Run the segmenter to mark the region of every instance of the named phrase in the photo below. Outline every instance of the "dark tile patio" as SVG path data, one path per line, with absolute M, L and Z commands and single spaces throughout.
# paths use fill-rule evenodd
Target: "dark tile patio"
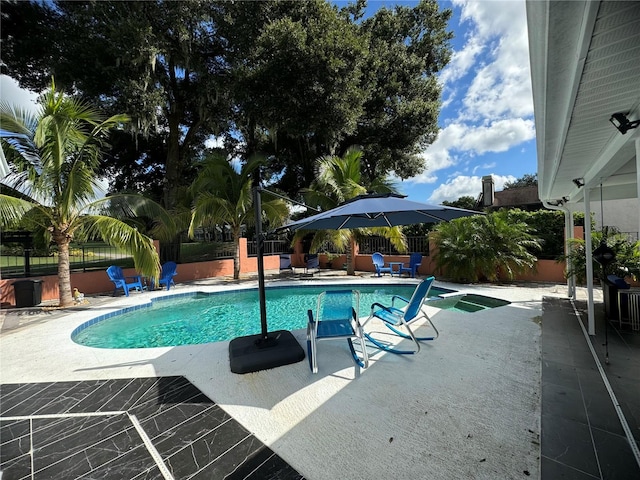
M 0 385 L 0 477 L 4 480 L 33 479 L 165 479 L 299 479 L 303 477 L 183 377 L 162 377 L 133 379 Z
M 640 333 L 618 328 L 610 322 L 605 326 L 603 304 L 596 305 L 597 335 L 589 338 L 616 400 L 628 426 L 626 433 L 609 390 L 598 368 L 573 307 L 568 299 L 545 298 L 543 308 L 542 337 L 542 385 L 541 480 L 569 479 L 634 480 L 640 479 L 640 467 L 625 433 L 632 435 L 637 448 L 640 441 Z M 578 301 L 577 308 L 586 325 L 586 303 Z M 607 350 L 609 361 L 605 361 Z

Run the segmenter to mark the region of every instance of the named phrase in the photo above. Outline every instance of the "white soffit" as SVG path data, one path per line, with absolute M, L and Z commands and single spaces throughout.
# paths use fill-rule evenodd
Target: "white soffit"
M 640 128 L 621 135 L 609 121 L 611 114 L 618 112 L 629 112 L 629 119 L 640 119 L 640 1 L 562 1 L 558 2 L 527 0 L 527 16 L 538 151 L 538 176 L 540 199 L 553 200 L 569 197 L 572 202 L 582 200 L 582 191 L 573 182 L 573 178 L 584 178 L 587 188 L 597 188 L 602 182 L 607 192 L 603 193 L 604 198 L 635 198 L 637 194 L 634 139 L 640 137 Z

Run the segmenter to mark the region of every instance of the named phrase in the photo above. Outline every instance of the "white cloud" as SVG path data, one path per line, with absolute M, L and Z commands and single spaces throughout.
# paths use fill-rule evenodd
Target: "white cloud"
M 487 125 L 467 128 L 465 135 L 458 139 L 457 143 L 450 146 L 461 150 L 473 152 L 480 155 L 487 152 L 504 152 L 524 142 L 535 138 L 535 134 L 534 121 L 521 118 L 510 119 L 494 121 Z
M 528 44 L 525 7 L 524 1 L 458 1 L 453 2 L 462 6 L 461 19 L 475 25 L 467 45 L 483 45 L 482 50 L 486 55 L 471 84 L 463 101 L 465 109 L 462 116 L 474 119 L 487 118 L 497 118 L 501 116 L 529 116 L 533 114 L 533 109 L 528 56 Z
M 437 179 L 435 172 L 451 167 L 476 156 L 491 152 L 504 152 L 522 143 L 535 138 L 534 120 L 519 118 L 493 121 L 485 125 L 474 126 L 463 123 L 452 123 L 441 130 L 436 140 L 422 155 L 425 162 L 425 171 L 420 175 L 407 180 L 412 183 L 434 183 Z M 496 164 L 486 165 L 481 168 L 493 168 Z M 477 167 L 473 167 L 474 174 Z
M 18 105 L 24 108 L 27 108 L 35 113 L 37 110 L 36 101 L 39 95 L 26 89 L 21 89 L 16 81 L 12 78 L 6 75 L 0 75 L 0 97 L 2 101 L 6 102 L 10 105 Z
M 454 201 L 463 196 L 471 196 L 477 199 L 482 189 L 482 177 L 473 175 L 475 176 L 455 176 L 435 189 L 429 198 L 427 199 L 428 203 L 434 203 L 439 204 L 443 201 Z M 513 176 L 509 175 L 505 176 L 493 174 L 494 185 L 496 191 L 502 191 L 505 182 L 512 182 L 517 179 Z
M 462 50 L 456 51 L 453 52 L 449 63 L 443 70 L 439 78 L 441 83 L 445 86 L 447 86 L 465 76 L 475 64 L 476 59 L 483 49 L 483 45 L 479 43 L 477 38 L 471 38 L 465 45 Z
M 473 174 L 474 174 L 479 170 L 486 170 L 491 169 L 496 167 L 496 162 L 493 162 L 489 164 L 476 165 L 473 169 Z
M 409 180 L 413 183 L 432 183 L 436 177 L 435 172 L 460 165 L 458 170 L 475 173 L 480 169 L 495 168 L 494 164 L 480 166 L 473 163 L 481 156 L 491 152 L 505 152 L 535 137 L 529 63 L 525 1 L 497 1 L 453 0 L 454 6 L 460 9 L 460 31 L 466 31 L 464 47 L 453 53 L 450 63 L 442 72 L 440 80 L 443 85 L 443 115 L 448 114 L 444 109 L 456 105 L 460 109 L 452 115 L 440 119 L 444 125 L 436 141 L 423 152 L 426 170 L 423 174 Z M 442 186 L 442 191 L 461 189 L 466 180 L 475 177 L 460 177 L 455 184 L 451 181 Z M 478 185 L 474 191 L 479 191 Z
M 210 137 L 206 139 L 204 143 L 206 148 L 212 149 L 215 148 L 224 148 L 224 138 L 222 137 L 210 136 Z

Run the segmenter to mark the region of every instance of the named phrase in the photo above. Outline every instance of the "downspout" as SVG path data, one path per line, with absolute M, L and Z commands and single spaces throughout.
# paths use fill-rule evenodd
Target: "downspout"
M 564 247 L 565 255 L 569 263 L 570 251 L 571 247 L 569 241 L 573 236 L 574 224 L 573 219 L 573 215 L 570 209 L 565 206 L 563 201 L 561 201 L 557 204 L 552 204 L 545 200 L 541 203 L 547 208 L 553 210 L 561 211 L 564 213 L 565 225 L 565 232 Z M 573 274 L 567 277 L 568 297 L 575 300 L 576 296 L 576 277 L 574 272 Z M 573 268 L 567 268 L 567 270 L 573 271 Z

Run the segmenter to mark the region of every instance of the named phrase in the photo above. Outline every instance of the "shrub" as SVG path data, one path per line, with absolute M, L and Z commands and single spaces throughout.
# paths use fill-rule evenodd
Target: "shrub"
M 472 216 L 438 224 L 432 235 L 438 250 L 435 257 L 436 265 L 444 270 L 453 281 L 474 282 L 481 280 L 498 281 L 502 273 L 512 280 L 516 274 L 534 267 L 537 259 L 529 250 L 540 250 L 540 239 L 530 233 L 531 228 L 508 211 L 501 211 L 484 215 Z

